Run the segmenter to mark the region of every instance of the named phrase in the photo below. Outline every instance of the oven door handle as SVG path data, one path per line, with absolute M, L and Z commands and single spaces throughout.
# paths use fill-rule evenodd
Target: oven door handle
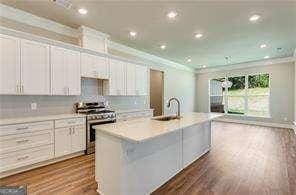
M 91 125 L 95 123 L 96 123 L 96 125 L 106 124 L 114 122 L 115 124 L 116 120 L 117 119 L 105 119 L 103 120 L 93 120 L 86 122 L 90 125 Z

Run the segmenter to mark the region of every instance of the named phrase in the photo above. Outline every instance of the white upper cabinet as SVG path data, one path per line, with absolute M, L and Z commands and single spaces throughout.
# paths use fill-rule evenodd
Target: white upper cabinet
M 126 95 L 136 95 L 136 65 L 129 63 L 127 63 L 126 66 Z
M 21 90 L 23 94 L 40 95 L 45 95 L 50 94 L 50 74 L 49 53 L 49 45 L 44 44 L 36 42 L 25 40 L 21 40 Z
M 82 53 L 81 56 L 81 76 L 84 77 L 91 78 L 108 79 L 109 77 L 109 68 L 108 59 L 105 57 L 97 56 L 85 53 Z
M 148 76 L 148 68 L 144 66 L 142 66 L 136 65 L 136 71 L 135 75 L 136 75 L 135 81 L 136 95 L 148 95 L 148 81 L 149 83 Z
M 52 70 L 51 72 L 52 78 L 51 76 L 52 82 L 52 94 L 55 95 L 79 95 L 81 94 L 81 90 L 80 67 L 80 53 L 76 51 L 68 50 L 63 48 L 52 46 L 51 49 L 51 66 Z
M 118 60 L 112 59 L 111 58 L 109 62 L 110 64 L 110 76 L 108 84 L 108 91 L 107 95 L 126 95 L 126 66 L 124 62 Z
M 20 79 L 20 40 L 16 38 L 8 36 L 2 35 L 0 33 L 0 94 L 13 94 L 20 93 L 20 86 L 21 88 Z

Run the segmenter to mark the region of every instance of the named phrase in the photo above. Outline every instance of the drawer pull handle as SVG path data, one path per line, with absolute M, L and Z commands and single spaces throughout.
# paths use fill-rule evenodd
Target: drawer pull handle
M 19 128 L 15 129 L 17 130 L 25 130 L 29 128 L 27 127 L 21 127 Z
M 17 158 L 18 161 L 24 160 L 30 157 L 28 156 L 25 156 Z
M 75 124 L 77 122 L 75 121 L 72 121 L 68 122 L 68 124 Z
M 28 139 L 25 139 L 21 140 L 17 140 L 16 142 L 20 144 L 21 143 L 25 143 L 29 141 Z

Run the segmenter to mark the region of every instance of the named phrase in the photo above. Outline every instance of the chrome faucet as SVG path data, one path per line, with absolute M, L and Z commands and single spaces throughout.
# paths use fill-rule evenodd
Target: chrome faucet
M 180 113 L 180 102 L 177 98 L 174 97 L 170 98 L 167 102 L 167 107 L 169 108 L 171 104 L 171 101 L 174 100 L 176 101 L 178 105 L 177 118 L 181 118 Z

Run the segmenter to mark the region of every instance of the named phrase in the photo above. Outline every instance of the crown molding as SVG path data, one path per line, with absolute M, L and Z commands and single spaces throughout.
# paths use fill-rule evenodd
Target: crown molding
M 8 6 L 5 5 L 0 3 L 0 16 L 6 18 L 22 23 L 32 26 L 40 28 L 60 34 L 72 37 L 78 38 L 80 34 L 80 32 L 76 29 L 70 27 L 53 21 L 48 19 L 43 18 L 15 8 Z
M 157 56 L 141 51 L 127 46 L 110 40 L 107 40 L 108 49 L 113 49 L 119 51 L 135 56 L 139 57 L 143 59 L 155 62 L 157 64 L 162 64 L 177 69 L 186 70 L 184 71 L 194 72 L 194 69 L 181 64 L 177 63 L 174 62 Z
M 289 62 L 295 62 L 296 60 L 296 56 L 294 57 L 276 58 L 272 59 L 255 61 L 243 63 L 233 64 L 232 65 L 220 66 L 211 67 L 203 69 L 198 69 L 194 72 L 198 74 L 206 73 L 224 71 L 231 70 L 248 68 L 255 67 L 264 66 L 268 66 L 276 64 L 284 63 Z
M 111 36 L 107 34 L 96 30 L 82 25 L 82 27 L 81 25 L 78 29 L 81 34 L 80 35 L 80 36 L 84 34 L 86 34 L 92 36 L 103 38 L 107 39 Z

